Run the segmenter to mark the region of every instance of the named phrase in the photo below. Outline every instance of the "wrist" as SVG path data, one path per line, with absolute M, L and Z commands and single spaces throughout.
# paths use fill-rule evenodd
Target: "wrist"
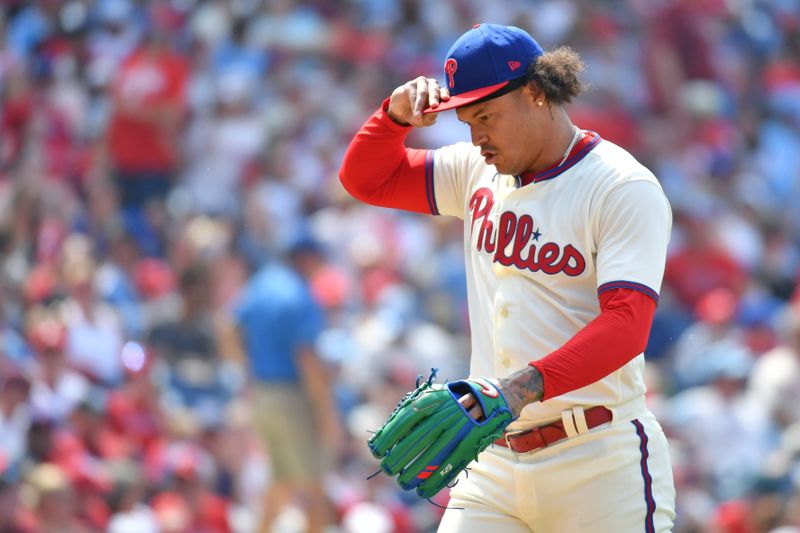
M 537 368 L 533 366 L 526 366 L 526 367 L 513 373 L 507 377 L 498 380 L 499 386 L 508 404 L 514 418 L 518 417 L 525 406 L 531 403 L 537 402 L 542 400 L 544 393 L 544 388 L 543 377 Z
M 394 114 L 390 109 L 386 109 L 386 116 L 396 124 L 400 126 L 406 127 L 410 127 L 411 125 L 410 123 L 403 121 L 394 115 Z
M 411 124 L 400 119 L 394 112 L 391 108 L 391 98 L 387 98 L 382 104 L 382 108 L 386 116 L 393 122 L 397 125 L 405 127 L 411 127 Z

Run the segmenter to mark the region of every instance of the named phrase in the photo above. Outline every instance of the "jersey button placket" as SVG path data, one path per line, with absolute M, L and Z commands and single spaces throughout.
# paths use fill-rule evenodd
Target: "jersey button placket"
M 496 351 L 495 366 L 496 372 L 500 375 L 505 375 L 511 367 L 514 354 L 513 343 L 517 336 L 515 316 L 513 309 L 514 294 L 516 282 L 512 277 L 505 277 L 499 281 L 494 303 L 494 330 Z
M 513 306 L 517 299 L 518 281 L 514 268 L 505 266 L 495 261 L 492 266 L 497 280 L 497 288 L 494 300 L 494 334 L 496 353 L 494 363 L 495 371 L 498 376 L 507 375 L 516 352 L 515 345 L 518 334 Z M 516 192 L 516 179 L 509 175 L 505 181 L 500 180 L 496 208 L 493 214 L 493 221 L 496 241 L 500 218 L 500 214 L 509 209 L 513 209 L 513 202 L 508 202 L 508 197 Z

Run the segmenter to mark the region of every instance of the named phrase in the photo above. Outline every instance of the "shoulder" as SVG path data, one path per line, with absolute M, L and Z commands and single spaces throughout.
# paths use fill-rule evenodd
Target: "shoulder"
M 599 180 L 599 184 L 611 189 L 628 182 L 641 181 L 651 182 L 661 190 L 660 184 L 654 174 L 625 149 L 607 140 L 602 140 L 587 156 L 586 161 L 595 177 Z
M 469 189 L 478 181 L 489 178 L 498 173 L 493 165 L 487 165 L 480 153 L 480 148 L 467 142 L 460 142 L 445 146 L 433 151 L 429 160 L 437 182 L 441 188 L 442 183 L 454 185 L 460 194 Z M 459 202 L 464 199 L 459 196 Z M 441 189 L 436 192 L 441 193 Z
M 303 285 L 302 280 L 298 274 L 283 264 L 277 263 L 272 263 L 261 268 L 255 275 L 251 283 L 252 290 L 266 290 L 283 293 L 289 293 L 299 290 Z
M 630 217 L 634 213 L 650 218 L 656 214 L 663 215 L 663 219 L 667 224 L 671 224 L 671 209 L 667 198 L 656 176 L 626 150 L 609 141 L 603 140 L 588 154 L 579 179 L 580 185 L 575 187 L 584 189 L 582 197 L 586 199 L 589 211 L 592 216 L 605 218 L 619 216 L 624 212 Z
M 279 316 L 284 316 L 298 309 L 309 308 L 309 302 L 312 298 L 309 286 L 296 272 L 284 267 L 269 266 L 264 267 L 255 274 L 245 288 L 234 310 L 240 321 L 253 320 L 259 323 L 272 320 Z
M 435 157 L 437 161 L 446 162 L 458 162 L 463 163 L 482 162 L 480 154 L 480 149 L 468 142 L 460 142 L 444 146 L 433 151 Z

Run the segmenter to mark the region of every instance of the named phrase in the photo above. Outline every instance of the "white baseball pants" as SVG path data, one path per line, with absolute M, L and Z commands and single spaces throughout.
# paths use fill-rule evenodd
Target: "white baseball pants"
M 666 437 L 654 416 L 645 410 L 636 418 L 617 421 L 528 454 L 518 455 L 504 447 L 492 446 L 479 456 L 479 462 L 473 462 L 467 475 L 461 473 L 458 484 L 451 490 L 451 499 L 437 533 L 658 533 L 671 531 L 675 515 L 675 492 Z

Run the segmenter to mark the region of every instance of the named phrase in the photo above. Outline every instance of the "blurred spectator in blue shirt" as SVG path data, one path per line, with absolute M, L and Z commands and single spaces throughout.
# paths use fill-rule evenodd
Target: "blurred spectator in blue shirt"
M 313 345 L 322 328 L 323 322 L 322 313 L 304 282 L 296 273 L 277 263 L 270 263 L 259 270 L 248 284 L 236 309 L 236 316 L 241 328 L 252 375 L 257 381 L 294 383 L 301 380 L 296 351 Z
M 309 533 L 323 531 L 330 520 L 329 506 L 322 483 L 328 464 L 326 452 L 336 456 L 341 448 L 343 437 L 338 411 L 331 394 L 327 369 L 316 353 L 315 345 L 323 327 L 323 314 L 310 289 L 308 280 L 313 271 L 321 265 L 320 249 L 305 242 L 293 247 L 289 254 L 289 266 L 276 262 L 269 262 L 258 270 L 247 285 L 234 311 L 236 321 L 253 380 L 254 426 L 265 444 L 272 467 L 272 483 L 266 492 L 260 531 L 268 532 L 286 504 L 294 497 L 302 496 Z

